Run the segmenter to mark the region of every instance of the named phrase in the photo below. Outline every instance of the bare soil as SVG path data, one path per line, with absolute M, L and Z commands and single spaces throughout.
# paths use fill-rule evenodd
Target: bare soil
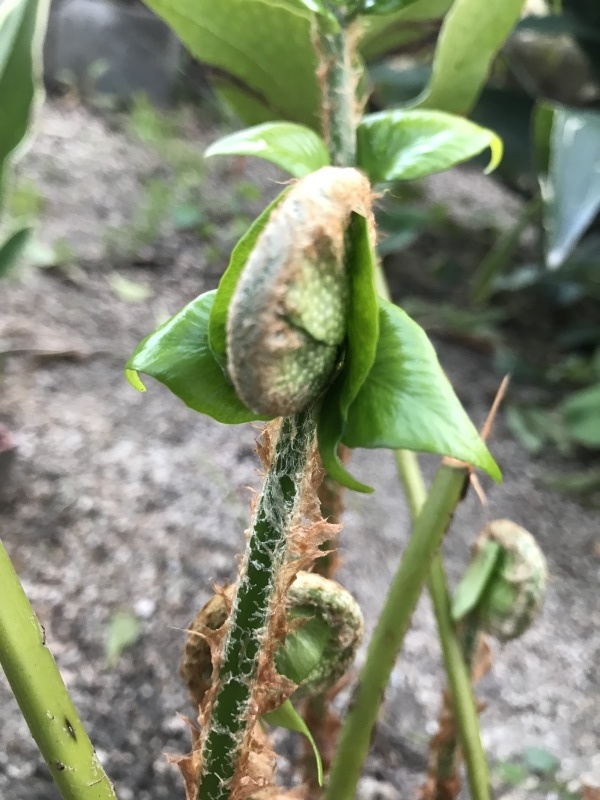
M 193 233 L 176 231 L 167 213 L 153 236 L 133 253 L 107 247 L 106 229 L 132 225 L 148 182 L 171 174 L 154 147 L 140 143 L 117 125 L 75 105 L 47 103 L 34 142 L 19 171 L 37 186 L 44 202 L 39 239 L 50 246 L 62 237 L 72 247 L 75 269 L 26 268 L 13 281 L 1 283 L 0 349 L 5 365 L 0 381 L 0 423 L 7 424 L 19 447 L 0 501 L 1 534 L 47 634 L 47 639 L 86 726 L 121 800 L 170 800 L 183 795 L 179 776 L 163 755 L 188 750 L 189 734 L 179 714 L 193 714 L 177 672 L 187 625 L 212 592 L 212 584 L 233 579 L 249 516 L 249 486 L 260 486 L 252 426 L 225 427 L 191 411 L 151 380 L 146 394 L 136 393 L 124 379 L 123 366 L 134 345 L 166 316 L 216 283 L 225 265 L 234 188 L 242 180 L 260 187 L 259 197 L 244 203 L 247 216 L 257 212 L 273 195 L 282 176 L 251 163 L 208 166 L 201 193 L 223 254 Z M 485 484 L 489 503 L 485 509 L 472 492 L 461 506 L 443 550 L 453 582 L 468 559 L 469 547 L 486 520 L 508 516 L 533 531 L 546 552 L 552 577 L 541 621 L 519 641 L 493 649 L 495 665 L 478 689 L 487 709 L 482 713 L 483 740 L 493 763 L 520 756 L 527 746 L 545 747 L 560 760 L 559 778 L 576 792 L 581 782 L 600 784 L 600 539 L 598 514 L 543 488 L 539 478 L 559 466 L 550 459 L 535 461 L 511 438 L 500 417 L 492 445 L 506 477 L 501 488 Z M 361 794 L 364 799 L 412 797 L 426 771 L 427 739 L 435 730 L 444 675 L 429 601 L 423 598 L 389 686 Z M 356 452 L 352 466 L 377 488 L 374 496 L 347 495 L 340 579 L 358 598 L 371 630 L 411 528 L 390 453 Z M 57 794 L 3 677 L 0 681 L 0 797 L 4 800 L 55 800 Z M 474 421 L 482 423 L 499 380 L 486 355 L 441 342 L 440 357 Z M 141 620 L 142 637 L 109 669 L 105 656 L 105 636 L 116 611 L 129 611 Z M 498 797 L 550 797 L 534 775 L 519 788 L 504 785 L 494 772 Z M 115 273 L 150 290 L 146 300 L 134 303 L 115 290 Z M 218 131 L 200 120 L 185 133 L 199 153 Z M 293 736 L 282 738 L 282 777 L 293 779 L 290 760 L 300 748 Z M 429 478 L 437 461 L 423 459 Z M 470 180 L 458 174 L 462 192 Z

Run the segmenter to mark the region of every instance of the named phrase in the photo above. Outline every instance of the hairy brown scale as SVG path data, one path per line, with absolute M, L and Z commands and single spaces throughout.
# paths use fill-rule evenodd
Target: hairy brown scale
M 239 396 L 254 412 L 276 416 L 289 416 L 301 410 L 317 397 L 333 375 L 340 348 L 345 336 L 349 294 L 349 281 L 345 264 L 345 236 L 352 211 L 371 217 L 371 190 L 367 177 L 353 168 L 325 167 L 299 181 L 272 213 L 244 269 L 230 305 L 227 334 L 228 369 Z

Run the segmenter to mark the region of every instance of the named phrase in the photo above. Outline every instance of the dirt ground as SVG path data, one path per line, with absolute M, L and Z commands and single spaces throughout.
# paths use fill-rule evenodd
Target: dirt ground
M 121 126 L 74 106 L 49 102 L 42 113 L 38 134 L 20 169 L 37 186 L 43 200 L 40 242 L 68 241 L 77 270 L 25 268 L 16 279 L 0 284 L 0 352 L 5 354 L 0 386 L 0 421 L 10 428 L 18 444 L 17 457 L 0 501 L 1 535 L 46 631 L 49 644 L 120 800 L 165 800 L 183 796 L 179 778 L 163 754 L 186 752 L 190 738 L 180 715 L 193 713 L 177 674 L 186 625 L 210 595 L 212 582 L 232 579 L 248 521 L 249 486 L 259 486 L 252 426 L 226 427 L 195 414 L 151 380 L 146 394 L 139 394 L 124 380 L 123 365 L 135 344 L 160 321 L 196 295 L 215 286 L 226 261 L 194 234 L 175 230 L 168 219 L 156 227 L 154 239 L 134 255 L 107 248 L 106 230 L 131 223 L 146 186 L 167 169 L 155 148 L 132 139 Z M 550 791 L 533 774 L 515 788 L 493 771 L 497 797 L 562 797 L 585 782 L 600 785 L 600 535 L 598 514 L 543 488 L 539 478 L 555 466 L 549 458 L 534 461 L 509 435 L 500 417 L 492 448 L 505 473 L 501 488 L 485 484 L 490 504 L 484 510 L 474 495 L 462 504 L 444 548 L 449 574 L 454 581 L 467 561 L 470 545 L 486 520 L 509 516 L 535 533 L 546 553 L 552 578 L 541 621 L 519 641 L 494 649 L 494 667 L 478 690 L 487 707 L 482 715 L 483 739 L 493 764 L 519 757 L 528 746 L 544 747 L 560 761 L 557 786 Z M 413 797 L 426 769 L 427 738 L 434 732 L 444 678 L 429 600 L 422 599 L 389 687 L 360 796 L 364 800 Z M 347 495 L 340 579 L 358 598 L 371 630 L 409 531 L 408 517 L 389 452 L 356 452 L 353 468 L 377 487 L 374 496 Z M 2 676 L 0 680 L 0 799 L 5 800 L 51 800 L 58 797 Z M 231 186 L 241 178 L 262 190 L 245 204 L 246 214 L 257 212 L 275 192 L 277 174 L 255 165 L 213 164 L 208 169 L 201 191 L 215 232 L 222 239 L 231 219 Z M 474 421 L 482 423 L 499 379 L 486 356 L 441 342 L 440 357 Z M 116 611 L 129 611 L 140 619 L 143 634 L 111 669 L 104 651 L 108 624 Z M 141 303 L 116 288 L 115 274 L 149 290 Z M 291 736 L 283 741 L 282 777 L 292 779 L 289 760 L 301 745 Z M 200 151 L 217 133 L 208 123 L 190 131 Z M 428 477 L 434 473 L 436 459 L 424 459 Z

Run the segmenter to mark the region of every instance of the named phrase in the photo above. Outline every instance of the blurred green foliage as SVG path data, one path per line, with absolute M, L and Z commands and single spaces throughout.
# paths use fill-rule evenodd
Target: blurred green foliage
M 600 6 L 596 0 L 563 0 L 559 12 L 554 4 L 537 4 L 535 14 L 525 13 L 491 65 L 487 80 L 468 114 L 471 119 L 498 132 L 506 146 L 502 164 L 489 180 L 500 181 L 525 200 L 522 213 L 513 227 L 498 233 L 489 251 L 465 279 L 469 285 L 461 301 L 467 306 L 461 311 L 478 325 L 478 314 L 491 303 L 504 311 L 503 322 L 522 324 L 524 314 L 530 315 L 521 344 L 502 345 L 501 332 L 485 341 L 495 350 L 499 366 L 551 390 L 526 407 L 511 408 L 508 422 L 516 435 L 533 452 L 539 452 L 549 443 L 566 455 L 581 447 L 589 451 L 600 449 L 600 328 L 598 310 L 600 295 L 600 240 L 597 217 L 600 210 Z M 436 29 L 431 18 L 405 28 L 405 36 L 398 32 L 398 48 L 371 66 L 372 101 L 376 108 L 406 106 L 424 93 L 433 73 L 439 41 L 450 14 Z M 399 214 L 382 246 L 384 254 L 411 244 L 423 229 L 408 212 L 403 220 Z M 537 244 L 524 250 L 520 245 L 525 230 L 537 231 Z M 545 352 L 541 359 L 531 353 L 538 346 Z M 445 324 L 441 310 L 435 324 Z
M 36 79 L 39 63 L 39 51 L 45 27 L 48 7 L 44 0 L 5 0 L 0 9 L 0 132 L 0 211 L 4 203 L 5 195 L 9 186 L 11 167 L 26 138 L 38 89 Z M 6 276 L 20 257 L 30 238 L 31 228 L 22 221 L 15 224 L 8 231 L 0 230 L 0 278 Z

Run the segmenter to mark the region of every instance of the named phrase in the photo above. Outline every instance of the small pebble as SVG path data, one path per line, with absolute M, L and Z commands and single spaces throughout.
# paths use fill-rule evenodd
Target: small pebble
M 156 602 L 149 598 L 141 598 L 134 603 L 134 611 L 137 617 L 144 620 L 148 620 L 152 618 L 156 610 Z

